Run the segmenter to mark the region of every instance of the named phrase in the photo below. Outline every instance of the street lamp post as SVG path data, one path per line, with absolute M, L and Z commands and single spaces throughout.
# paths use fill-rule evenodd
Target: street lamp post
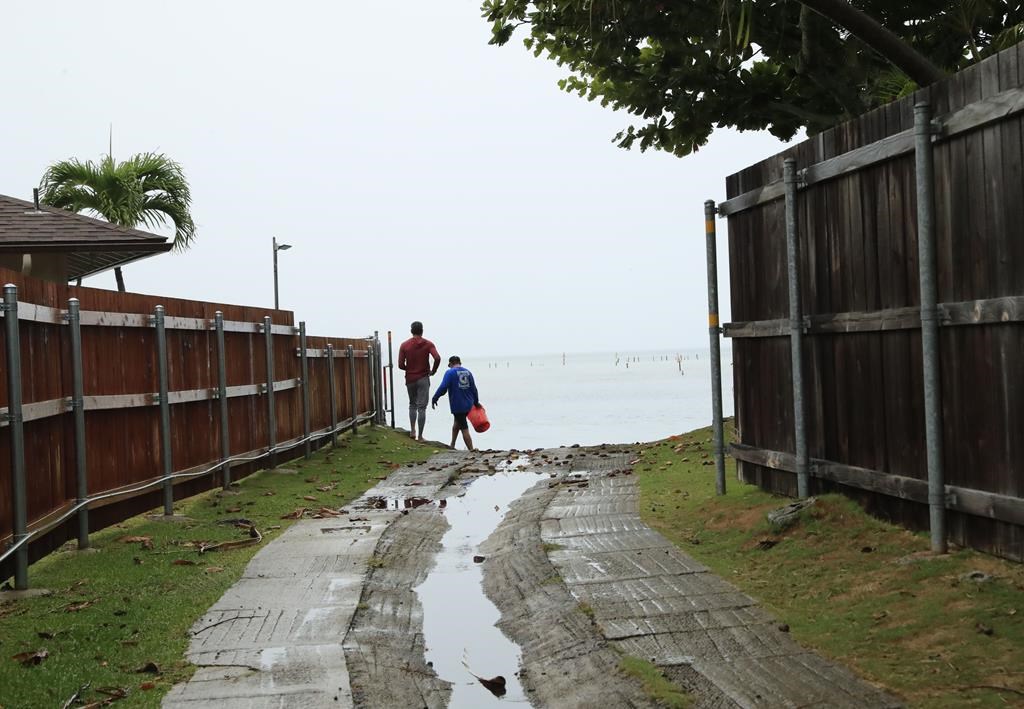
M 275 310 L 279 309 L 278 275 L 278 251 L 290 249 L 292 245 L 280 243 L 280 244 L 276 241 L 276 237 L 272 237 L 273 249 L 273 269 L 274 291 L 274 300 Z

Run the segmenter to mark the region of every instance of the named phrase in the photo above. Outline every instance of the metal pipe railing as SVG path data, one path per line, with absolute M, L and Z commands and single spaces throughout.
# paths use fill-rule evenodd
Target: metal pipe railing
M 278 452 L 292 449 L 307 442 L 307 436 L 264 451 L 256 455 L 239 455 L 233 456 L 224 461 L 219 461 L 202 470 L 182 473 L 174 473 L 131 487 L 94 495 L 78 502 L 46 526 L 47 530 L 53 529 L 93 503 L 114 497 L 130 495 L 165 484 L 176 479 L 201 477 L 219 469 L 224 463 L 248 462 L 274 455 Z M 369 411 L 339 423 L 336 427 L 309 435 L 308 440 L 315 440 L 334 435 L 348 428 L 354 431 L 359 422 L 369 420 L 376 415 L 376 411 Z M 32 538 L 40 534 L 39 530 L 25 533 L 0 554 L 0 563 L 20 550 L 25 554 L 27 567 L 27 549 L 22 549 Z M 19 590 L 27 589 L 27 575 L 26 582 Z

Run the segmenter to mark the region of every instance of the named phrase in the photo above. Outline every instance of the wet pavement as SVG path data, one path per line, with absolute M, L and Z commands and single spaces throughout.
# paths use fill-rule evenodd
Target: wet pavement
M 442 452 L 423 465 L 401 468 L 347 508 L 352 519 L 301 520 L 255 556 L 243 576 L 193 627 L 188 659 L 199 667 L 193 679 L 174 688 L 163 701 L 170 709 L 206 707 L 480 707 L 506 704 L 567 707 L 656 706 L 637 682 L 619 670 L 624 653 L 658 664 L 668 678 L 695 695 L 697 707 L 898 706 L 898 702 L 841 668 L 797 646 L 755 602 L 673 546 L 640 521 L 628 448 L 608 446 L 588 449 L 568 448 L 529 452 Z

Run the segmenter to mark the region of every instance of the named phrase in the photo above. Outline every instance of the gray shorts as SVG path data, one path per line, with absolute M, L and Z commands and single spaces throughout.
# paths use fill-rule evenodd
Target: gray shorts
M 425 410 L 429 401 L 429 394 L 430 384 L 429 377 L 423 377 L 415 381 L 406 385 L 409 398 L 409 407 L 410 411 Z

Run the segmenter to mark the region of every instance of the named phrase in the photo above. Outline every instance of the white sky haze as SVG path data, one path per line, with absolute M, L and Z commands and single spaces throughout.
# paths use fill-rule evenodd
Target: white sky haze
M 357 336 L 392 329 L 399 342 L 417 318 L 442 352 L 467 355 L 672 349 L 707 345 L 703 200 L 725 198 L 724 177 L 783 148 L 769 135 L 719 131 L 707 148 L 686 159 L 616 148 L 610 140 L 630 117 L 557 90 L 564 70 L 527 52 L 516 38 L 506 48 L 488 46 L 489 29 L 474 0 L 363 2 L 188 0 L 171 3 L 106 0 L 8 4 L 0 30 L 5 107 L 0 193 L 27 199 L 48 164 L 65 158 L 98 159 L 106 152 L 111 123 L 115 158 L 143 151 L 162 151 L 182 164 L 192 187 L 198 240 L 188 253 L 163 255 L 125 268 L 129 291 L 248 305 L 273 305 L 271 237 L 295 246 L 280 255 L 281 302 L 316 335 Z M 729 314 L 725 222 L 720 222 L 719 252 L 723 314 Z M 113 274 L 103 274 L 84 284 L 113 289 Z

